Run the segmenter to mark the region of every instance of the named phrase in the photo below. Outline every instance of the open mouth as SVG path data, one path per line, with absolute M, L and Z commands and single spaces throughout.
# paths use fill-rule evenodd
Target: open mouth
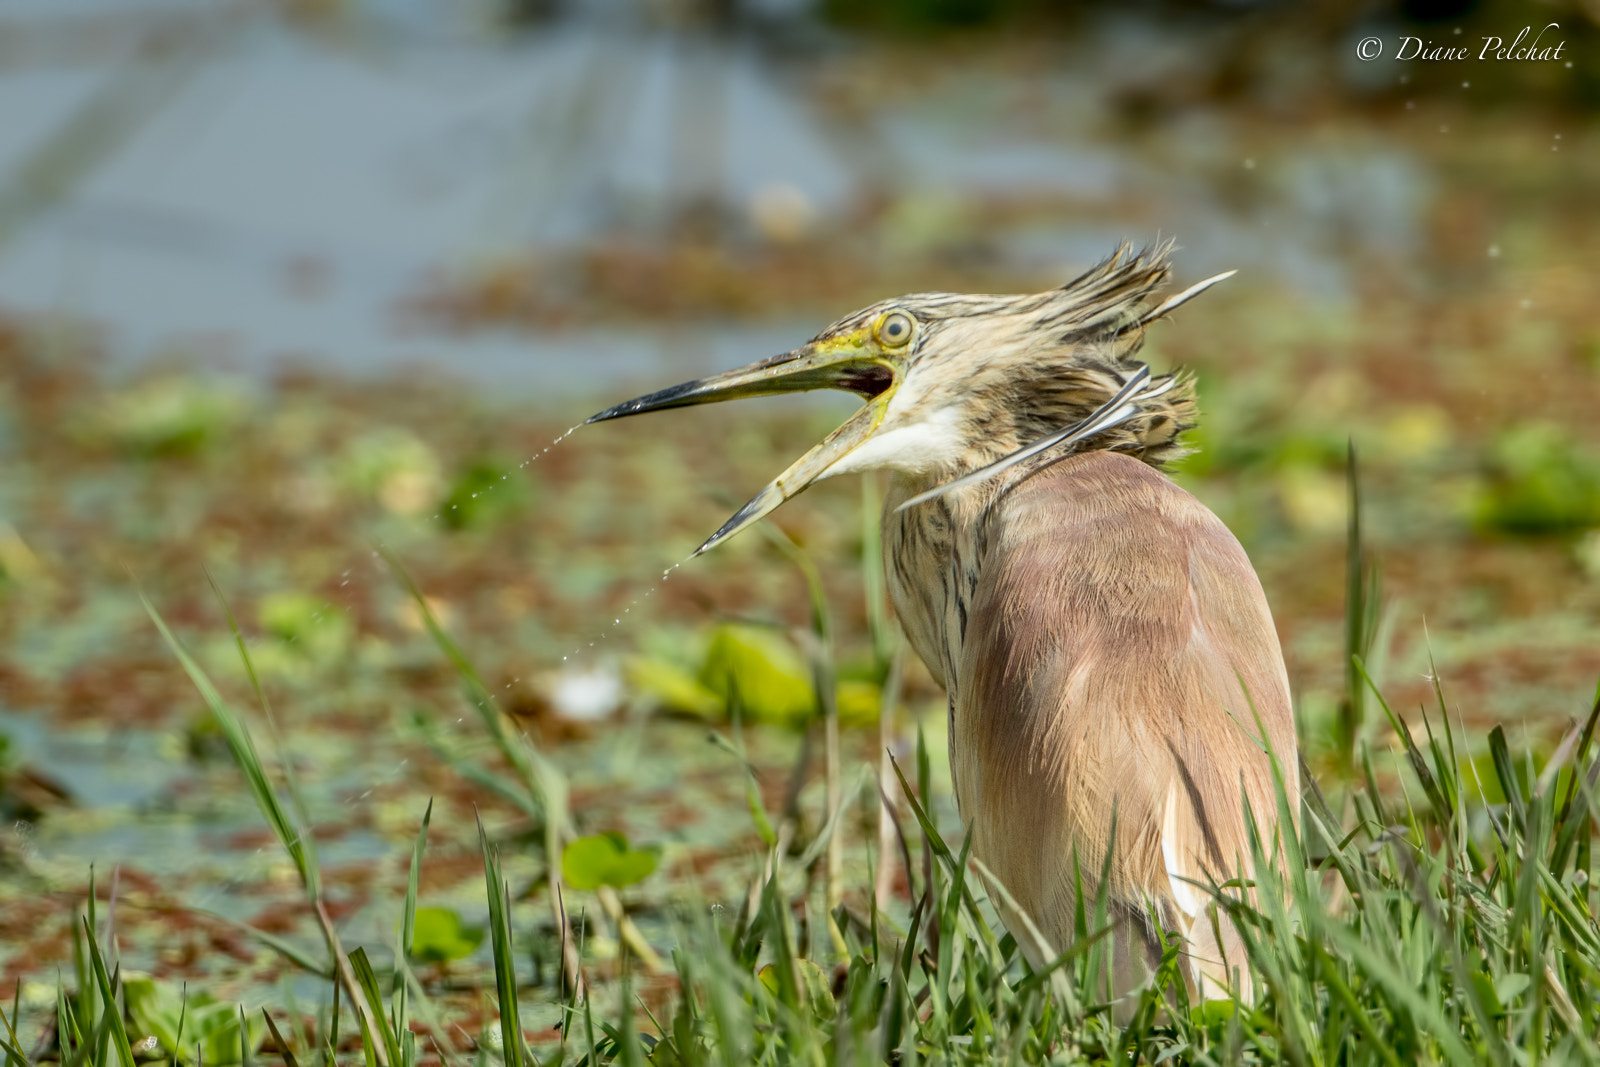
M 836 387 L 858 393 L 866 399 L 874 399 L 886 391 L 894 384 L 895 378 L 893 370 L 886 366 L 874 363 L 858 368 L 853 368 L 839 377 Z

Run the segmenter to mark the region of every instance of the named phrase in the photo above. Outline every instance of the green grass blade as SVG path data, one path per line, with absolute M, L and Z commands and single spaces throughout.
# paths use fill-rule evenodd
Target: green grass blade
M 270 1012 L 264 1006 L 261 1010 L 267 1026 L 278 1048 L 285 1067 L 300 1067 L 289 1043 L 279 1030 Z M 243 1024 L 241 1019 L 241 1034 L 243 1034 Z
M 101 996 L 109 1041 L 114 1050 L 120 1067 L 135 1067 L 130 1044 L 121 1013 L 118 1009 L 115 993 L 115 984 L 108 973 L 89 920 L 84 918 L 84 927 L 94 978 Z
M 484 858 L 486 884 L 499 1016 L 501 1021 L 502 1045 L 506 1067 L 522 1067 L 528 1059 L 523 1041 L 514 964 L 514 950 L 509 911 L 509 891 L 501 873 L 497 851 L 490 845 L 480 817 L 478 824 L 480 845 Z
M 383 1000 L 378 981 L 364 948 L 358 947 L 348 955 L 359 986 L 366 999 L 370 1014 L 378 1031 L 377 1038 L 382 1041 L 390 1065 L 398 1065 L 402 1062 L 397 1037 L 384 1010 Z
M 1345 653 L 1346 693 L 1340 706 L 1337 727 L 1337 740 L 1340 757 L 1347 768 L 1353 766 L 1353 758 L 1364 720 L 1364 690 L 1359 676 L 1353 666 L 1353 658 L 1365 655 L 1367 648 L 1365 625 L 1368 615 L 1366 596 L 1368 589 L 1362 536 L 1360 475 L 1356 448 L 1352 439 L 1347 442 L 1348 523 L 1346 553 L 1345 608 Z
M 302 873 L 309 894 L 314 899 L 320 896 L 320 869 L 317 859 L 314 838 L 310 832 L 311 820 L 308 809 L 294 773 L 292 760 L 287 757 L 268 696 L 262 684 L 237 621 L 219 585 L 209 569 L 205 569 L 206 577 L 223 612 L 238 653 L 268 726 L 268 730 L 279 759 L 286 789 L 301 831 L 298 839 L 305 854 L 305 869 Z
M 150 618 L 213 714 L 259 808 L 293 862 L 309 893 L 318 885 L 319 878 L 310 861 L 303 834 L 289 817 L 271 784 L 247 727 L 223 698 L 208 676 L 172 632 L 159 612 L 141 589 L 139 597 Z
M 420 869 L 426 843 L 434 800 L 429 798 L 412 852 L 402 918 L 397 938 L 395 954 L 396 962 L 392 994 L 395 1011 L 393 1026 L 397 1033 L 408 1030 L 407 1007 L 408 988 L 406 981 L 414 939 L 416 906 L 419 890 Z

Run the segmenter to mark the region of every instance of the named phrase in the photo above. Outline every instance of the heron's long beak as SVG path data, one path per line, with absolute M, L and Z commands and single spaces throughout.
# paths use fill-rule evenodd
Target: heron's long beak
M 870 437 L 881 421 L 897 379 L 895 367 L 846 337 L 811 344 L 736 370 L 684 383 L 610 407 L 585 421 L 592 423 L 639 413 L 748 397 L 830 388 L 855 392 L 867 399 L 864 407 L 759 492 L 693 553 L 699 555 L 751 525 L 828 473 L 832 466 Z

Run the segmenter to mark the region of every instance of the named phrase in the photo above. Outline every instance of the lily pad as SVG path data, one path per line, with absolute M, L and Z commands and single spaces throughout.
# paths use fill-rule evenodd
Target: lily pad
M 621 888 L 638 883 L 653 873 L 660 860 L 656 849 L 631 849 L 625 836 L 616 832 L 605 832 L 575 839 L 564 848 L 562 858 L 562 874 L 568 885 L 581 890 L 597 889 L 602 885 Z
M 458 913 L 451 909 L 435 907 L 418 907 L 415 913 L 413 939 L 410 951 L 411 959 L 426 963 L 442 963 L 465 958 L 471 955 L 483 941 L 485 934 L 484 927 L 464 924 Z

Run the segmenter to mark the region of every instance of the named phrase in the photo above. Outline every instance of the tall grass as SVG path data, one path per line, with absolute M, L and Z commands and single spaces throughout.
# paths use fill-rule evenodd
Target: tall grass
M 1257 883 L 1205 887 L 1243 933 L 1256 1000 L 1189 1003 L 1174 936 L 1149 983 L 1121 1000 L 1113 998 L 1106 901 L 1080 898 L 1074 938 L 1046 968 L 1034 970 L 997 919 L 991 896 L 1005 892 L 970 854 L 970 838 L 952 846 L 931 814 L 929 752 L 919 737 L 912 783 L 897 764 L 881 791 L 905 798 L 908 823 L 885 806 L 896 848 L 879 850 L 875 863 L 904 865 L 913 903 L 898 921 L 878 906 L 874 883 L 842 884 L 828 856 L 841 824 L 839 793 L 830 790 L 828 816 L 808 842 L 780 832 L 751 789 L 752 816 L 768 846 L 744 907 L 731 915 L 688 898 L 674 907 L 667 951 L 677 986 L 664 1011 L 651 1013 L 633 994 L 633 971 L 656 955 L 618 906 L 614 914 L 624 949 L 618 998 L 583 982 L 582 948 L 568 930 L 557 861 L 549 888 L 568 979 L 560 1044 L 531 1047 L 522 1029 L 524 989 L 512 965 L 517 941 L 496 848 L 482 835 L 499 1032 L 477 1042 L 477 1064 L 743 1064 L 1236 1063 L 1352 1064 L 1597 1062 L 1600 1021 L 1600 929 L 1589 884 L 1600 698 L 1542 765 L 1514 756 L 1499 728 L 1483 739 L 1491 781 L 1477 781 L 1476 746 L 1456 728 L 1440 684 L 1432 708 L 1405 722 L 1383 699 L 1357 650 L 1350 674 L 1394 730 L 1395 760 L 1352 734 L 1351 773 L 1293 798 L 1278 787 L 1277 837 L 1256 842 Z M 391 973 L 381 974 L 362 946 L 346 952 L 321 906 L 316 852 L 292 777 L 284 777 L 285 805 L 246 725 L 147 603 L 152 618 L 216 716 L 253 797 L 293 862 L 324 929 L 331 960 L 295 959 L 342 989 L 368 1067 L 464 1062 L 406 962 L 429 816 L 424 814 L 414 846 Z M 93 917 L 93 897 L 79 932 L 77 990 L 60 989 L 53 1043 L 29 1049 L 15 1027 L 19 1008 L 0 1009 L 4 1066 L 133 1067 L 118 965 Z M 542 817 L 551 857 L 569 832 L 560 772 L 509 726 L 463 653 L 428 614 L 424 616 L 517 780 L 498 785 Z M 292 1012 L 286 1034 L 268 1013 L 277 1053 L 288 1067 L 337 1061 L 338 1008 L 315 1035 Z M 818 655 L 826 655 L 826 610 L 817 602 Z M 1371 589 L 1364 566 L 1352 569 L 1352 588 Z M 1370 618 L 1364 596 L 1352 596 L 1352 609 Z M 161 1048 L 177 1062 L 181 1040 Z M 1390 766 L 1399 784 L 1379 789 Z

